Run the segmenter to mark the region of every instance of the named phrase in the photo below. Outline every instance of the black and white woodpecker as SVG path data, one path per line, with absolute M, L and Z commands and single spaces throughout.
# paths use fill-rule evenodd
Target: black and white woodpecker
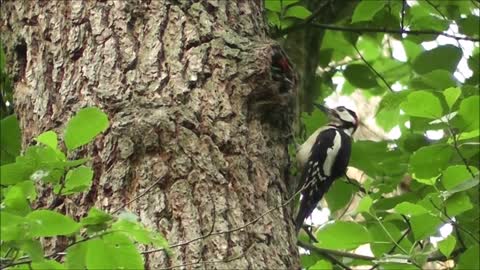
M 297 233 L 302 226 L 304 221 L 314 210 L 335 179 L 345 174 L 351 153 L 352 137 L 358 126 L 358 119 L 355 112 L 342 106 L 331 109 L 319 104 L 313 104 L 328 115 L 329 123 L 325 126 L 319 128 L 301 145 L 297 153 L 297 160 L 299 168 L 302 172 L 299 188 L 303 188 L 302 193 L 302 198 L 295 222 Z

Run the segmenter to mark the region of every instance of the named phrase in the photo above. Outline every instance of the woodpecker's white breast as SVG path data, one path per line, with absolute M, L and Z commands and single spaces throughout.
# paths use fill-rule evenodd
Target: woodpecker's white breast
M 313 147 L 320 132 L 333 128 L 334 127 L 325 126 L 327 127 L 322 127 L 316 130 L 299 148 L 296 155 L 298 169 L 302 171 L 304 167 L 310 156 L 312 147 Z

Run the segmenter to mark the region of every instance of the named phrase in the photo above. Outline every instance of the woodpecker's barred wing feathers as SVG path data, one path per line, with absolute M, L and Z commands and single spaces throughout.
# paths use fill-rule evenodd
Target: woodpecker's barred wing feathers
M 332 128 L 321 131 L 318 136 L 315 143 L 312 148 L 311 153 L 302 173 L 301 182 L 301 186 L 307 185 L 302 192 L 302 198 L 299 210 L 295 221 L 297 232 L 301 227 L 305 219 L 311 214 L 325 193 L 329 188 L 335 179 L 344 174 L 350 157 L 351 147 L 351 139 L 342 129 Z

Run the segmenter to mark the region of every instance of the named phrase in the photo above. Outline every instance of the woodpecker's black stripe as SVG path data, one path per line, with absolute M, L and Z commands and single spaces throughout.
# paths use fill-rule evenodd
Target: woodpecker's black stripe
M 301 179 L 302 185 L 310 185 L 302 191 L 302 198 L 300 207 L 296 219 L 296 230 L 299 231 L 305 219 L 310 215 L 336 178 L 344 175 L 348 164 L 351 152 L 351 137 L 346 134 L 341 128 L 332 127 L 323 131 L 317 136 L 316 141 L 312 149 L 311 154 L 304 168 Z M 323 167 L 329 154 L 329 149 L 333 148 L 336 135 L 340 136 L 340 145 L 336 154 L 330 170 L 330 175 L 327 175 Z

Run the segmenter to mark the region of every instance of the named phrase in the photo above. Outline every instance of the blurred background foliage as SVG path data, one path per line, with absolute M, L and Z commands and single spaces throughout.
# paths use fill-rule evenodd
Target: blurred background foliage
M 327 119 L 312 107 L 312 101 L 334 106 L 342 105 L 352 108 L 360 115 L 361 125 L 355 138 L 348 177 L 361 185 L 361 189 L 344 181 L 336 181 L 327 195 L 322 210 L 313 215 L 314 232 L 320 242 L 313 245 L 302 245 L 302 264 L 305 269 L 339 269 L 363 265 L 362 269 L 417 269 L 421 267 L 432 269 L 479 269 L 478 256 L 479 235 L 478 170 L 480 159 L 479 152 L 479 9 L 480 1 L 426 0 L 409 1 L 395 0 L 329 1 L 303 0 L 264 1 L 271 34 L 282 44 L 300 76 L 300 129 L 295 136 L 299 144 Z M 319 247 L 345 252 L 366 254 L 373 257 L 366 261 L 347 254 L 334 256 Z

